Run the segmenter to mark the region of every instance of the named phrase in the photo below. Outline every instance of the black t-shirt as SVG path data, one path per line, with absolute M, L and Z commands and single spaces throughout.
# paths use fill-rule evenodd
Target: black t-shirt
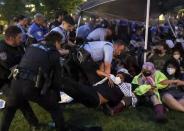
M 96 91 L 98 92 L 105 98 L 110 102 L 108 103 L 115 105 L 121 101 L 124 96 L 124 95 L 118 86 L 114 85 L 114 87 L 110 87 L 108 84 L 108 82 L 106 82 L 102 84 L 95 87 Z

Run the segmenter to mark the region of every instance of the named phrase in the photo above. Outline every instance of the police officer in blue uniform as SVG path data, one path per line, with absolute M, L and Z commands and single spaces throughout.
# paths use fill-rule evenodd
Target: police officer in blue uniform
M 70 35 L 69 37 L 71 31 L 73 31 L 75 23 L 73 18 L 69 15 L 65 15 L 67 16 L 64 16 L 62 23 L 60 26 L 56 27 L 50 31 L 52 32 L 56 32 L 60 33 L 60 34 L 62 37 L 62 44 L 63 44 L 61 49 L 59 49 L 60 54 L 63 56 L 67 56 L 69 53 L 68 47 L 69 48 L 70 48 L 74 46 L 74 45 L 69 39 Z
M 9 26 L 5 32 L 5 38 L 4 40 L 0 42 L 0 88 L 2 88 L 3 93 L 5 96 L 9 95 L 10 85 L 11 80 L 10 76 L 11 72 L 11 68 L 14 68 L 15 65 L 19 64 L 20 61 L 24 53 L 22 46 L 20 46 L 22 35 L 21 30 L 16 26 Z M 20 108 L 26 119 L 27 119 L 31 126 L 38 126 L 38 121 L 29 104 L 27 101 L 23 101 L 22 104 L 22 105 Z
M 26 16 L 22 15 L 21 15 L 17 17 L 18 21 L 17 26 L 18 27 L 21 29 L 23 37 L 22 36 L 22 41 L 25 45 L 25 43 L 27 39 L 27 32 L 26 27 L 28 23 L 28 18 Z
M 94 18 L 92 18 L 89 22 L 84 25 L 80 26 L 77 30 L 77 38 L 82 39 L 84 41 L 85 41 L 87 37 L 95 28 L 96 19 Z
M 52 21 L 54 22 L 50 23 L 49 27 L 49 30 L 53 30 L 52 29 L 61 25 L 64 17 L 65 16 L 68 14 L 66 11 L 61 11 L 63 12 L 57 12 L 55 17 L 55 21 Z
M 0 127 L 0 131 L 8 131 L 9 127 L 14 116 L 15 112 L 21 105 L 24 100 L 32 101 L 37 103 L 45 109 L 51 114 L 53 120 L 56 124 L 56 131 L 65 131 L 64 120 L 63 121 L 62 111 L 61 107 L 58 102 L 60 97 L 59 96 L 59 88 L 61 80 L 61 76 L 60 55 L 56 47 L 60 46 L 62 37 L 59 33 L 55 32 L 51 32 L 45 37 L 46 44 L 34 44 L 30 46 L 27 50 L 14 74 L 14 78 L 12 81 L 10 93 L 7 99 L 7 103 L 5 109 L 3 113 L 2 123 Z
M 113 32 L 112 28 L 109 24 L 108 21 L 104 20 L 100 23 L 99 28 L 97 25 L 96 29 L 95 29 L 91 32 L 90 32 L 86 38 L 86 40 L 90 42 L 91 41 L 112 41 Z
M 69 34 L 72 30 L 73 32 L 73 30 L 75 23 L 74 19 L 70 16 L 69 15 L 65 15 L 67 16 L 64 16 L 63 21 L 61 25 L 57 27 L 52 29 L 51 32 L 54 31 L 60 33 L 62 36 L 62 43 L 65 44 L 69 44 Z
M 87 74 L 88 78 L 90 82 L 90 85 L 96 83 L 98 79 L 97 80 L 98 76 L 103 77 L 110 77 L 111 69 L 112 65 L 111 65 L 113 58 L 119 56 L 125 49 L 125 43 L 124 45 L 123 41 L 116 41 L 113 45 L 111 42 L 103 41 L 96 41 L 92 42 L 89 42 L 83 45 L 83 46 L 81 49 L 81 50 L 78 55 L 78 58 L 80 62 L 82 67 Z M 81 54 L 83 55 L 80 55 Z
M 27 45 L 30 45 L 31 44 L 40 42 L 44 40 L 44 36 L 48 33 L 48 30 L 44 28 L 46 27 L 42 26 L 44 25 L 45 19 L 43 15 L 39 13 L 37 13 L 34 17 L 34 23 L 29 27 L 28 32 L 28 36 Z

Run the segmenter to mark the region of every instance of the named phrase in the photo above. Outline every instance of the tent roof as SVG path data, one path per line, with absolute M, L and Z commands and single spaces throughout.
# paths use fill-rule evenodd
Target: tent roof
M 146 12 L 146 8 L 147 0 L 89 0 L 89 1 L 80 6 L 80 10 L 85 13 L 91 14 L 104 17 L 122 18 L 126 19 L 138 21 L 143 21 L 145 20 Z M 151 9 L 150 7 L 152 17 L 158 16 L 159 14 L 164 13 L 168 11 L 174 10 L 175 7 L 182 6 L 182 8 L 184 4 L 184 0 L 151 0 Z

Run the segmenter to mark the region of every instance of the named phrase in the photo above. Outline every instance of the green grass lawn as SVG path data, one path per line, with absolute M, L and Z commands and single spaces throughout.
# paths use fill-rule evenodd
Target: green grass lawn
M 0 39 L 1 41 L 4 37 L 4 35 L 0 34 Z
M 126 110 L 118 115 L 119 116 L 111 117 L 105 115 L 100 111 L 96 109 L 89 109 L 81 105 L 77 104 L 75 105 L 69 105 L 65 107 L 64 114 L 65 118 L 68 123 L 74 123 L 75 125 L 88 126 L 100 126 L 102 127 L 104 131 L 184 131 L 184 113 L 180 113 L 172 111 L 168 111 L 168 119 L 169 119 L 168 123 L 161 125 L 163 124 L 156 124 L 153 120 L 153 114 L 154 116 L 152 109 L 144 107 L 140 107 L 135 110 L 135 109 Z M 29 127 L 27 122 L 24 118 L 20 111 L 18 111 L 11 125 L 10 131 L 29 131 Z M 36 104 L 32 104 L 32 106 L 41 123 L 45 123 L 52 122 L 50 115 Z M 1 36 L 0 34 L 0 41 L 3 37 L 2 34 Z M 0 110 L 0 112 L 0 119 L 1 121 L 1 116 L 2 114 Z M 44 131 L 49 131 L 50 129 L 46 130 Z
M 153 113 L 151 109 L 149 108 L 144 107 L 140 107 L 135 110 L 135 109 L 126 110 L 118 115 L 119 116 L 112 117 L 106 116 L 100 111 L 96 109 L 89 109 L 81 105 L 77 104 L 75 105 L 69 105 L 65 108 L 64 113 L 65 118 L 67 122 L 72 123 L 76 125 L 89 126 L 99 126 L 103 127 L 104 131 L 183 131 L 184 129 L 184 114 L 176 112 L 170 111 L 168 113 L 169 122 L 165 124 L 156 124 L 152 119 Z M 10 131 L 28 131 L 29 129 L 28 123 L 27 123 L 22 114 L 18 111 L 16 114 L 15 118 L 12 123 Z M 47 123 L 52 121 L 49 114 L 41 108 L 35 104 L 33 104 L 33 108 L 40 121 L 43 123 Z M 2 113 L 0 113 L 1 117 Z

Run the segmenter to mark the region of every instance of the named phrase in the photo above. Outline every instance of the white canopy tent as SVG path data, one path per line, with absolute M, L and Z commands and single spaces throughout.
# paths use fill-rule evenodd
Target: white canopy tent
M 105 17 L 117 18 L 121 19 L 126 19 L 136 21 L 145 21 L 146 19 L 146 24 L 145 43 L 145 50 L 147 50 L 148 39 L 148 35 L 149 21 L 150 16 L 153 17 L 157 17 L 162 13 L 175 10 L 177 8 L 175 7 L 180 8 L 184 6 L 184 0 L 90 0 L 79 7 L 79 9 L 81 13 L 90 14 Z M 144 58 L 144 63 L 146 60 L 146 53 L 145 51 Z M 80 17 L 78 24 L 79 25 L 80 24 L 81 16 Z

